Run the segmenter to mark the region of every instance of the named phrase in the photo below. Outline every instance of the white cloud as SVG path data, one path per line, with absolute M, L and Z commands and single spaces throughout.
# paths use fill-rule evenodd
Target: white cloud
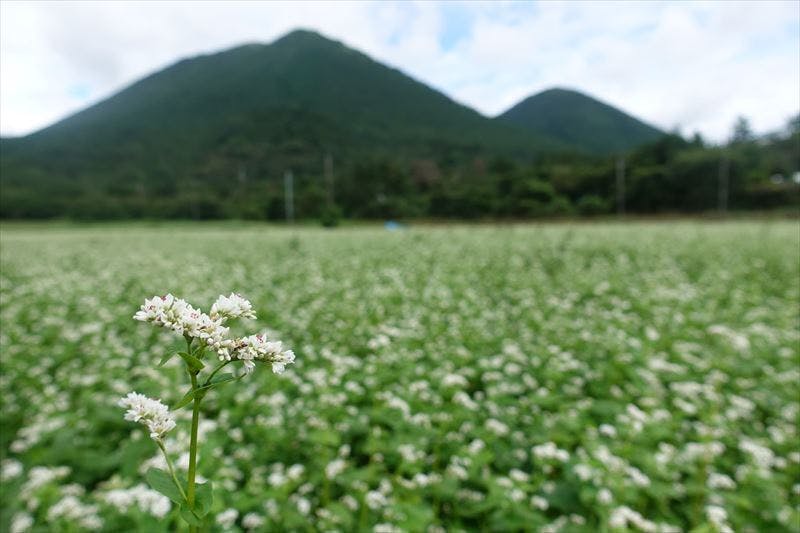
M 0 5 L 0 132 L 5 135 L 29 133 L 114 93 L 134 80 L 185 57 L 253 41 L 268 42 L 296 27 L 316 29 L 399 69 L 488 115 L 496 115 L 530 94 L 556 85 L 580 89 L 662 128 L 681 127 L 686 134 L 696 130 L 713 139 L 725 138 L 737 114 L 748 116 L 758 132 L 780 127 L 788 116 L 800 110 L 800 3 L 794 2 L 539 2 L 440 3 L 340 2 L 71 2 L 31 3 L 3 1 Z M 444 48 L 440 40 L 445 31 L 461 33 L 451 46 Z M 454 8 L 465 11 L 461 28 L 447 16 Z

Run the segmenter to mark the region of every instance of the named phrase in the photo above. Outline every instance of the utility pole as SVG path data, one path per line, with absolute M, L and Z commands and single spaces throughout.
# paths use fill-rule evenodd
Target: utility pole
M 287 223 L 291 223 L 294 221 L 293 188 L 293 175 L 291 170 L 286 170 L 284 177 L 285 201 L 285 211 Z
M 722 213 L 726 213 L 728 208 L 729 185 L 730 165 L 730 159 L 727 153 L 723 152 L 719 167 L 718 180 L 718 210 Z
M 621 156 L 616 159 L 616 194 L 617 212 L 618 216 L 625 216 L 625 159 Z
M 327 205 L 329 209 L 333 207 L 334 203 L 334 187 L 333 164 L 333 160 L 332 155 L 328 152 L 324 158 L 324 174 L 327 192 Z

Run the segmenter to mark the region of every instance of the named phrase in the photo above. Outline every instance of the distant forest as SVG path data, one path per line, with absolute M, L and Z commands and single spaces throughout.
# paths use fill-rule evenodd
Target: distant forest
M 365 219 L 404 219 L 421 218 L 492 219 L 603 215 L 622 209 L 631 214 L 662 213 L 695 213 L 719 209 L 742 210 L 800 206 L 800 115 L 791 120 L 783 131 L 762 137 L 754 137 L 746 120 L 739 119 L 728 143 L 721 146 L 707 144 L 698 134 L 688 140 L 677 134 L 666 135 L 620 156 L 581 155 L 574 153 L 539 155 L 530 162 L 504 156 L 466 157 L 462 154 L 417 159 L 387 152 L 339 159 L 336 153 L 308 153 L 280 163 L 292 172 L 292 216 L 298 219 L 316 219 L 332 225 L 342 218 Z M 117 176 L 106 176 L 113 186 L 89 195 L 41 195 L 33 189 L 21 189 L 10 198 L 1 190 L 3 219 L 60 217 L 95 220 L 141 218 L 170 219 L 224 219 L 283 220 L 287 218 L 287 176 L 232 146 L 227 152 L 233 155 L 208 169 L 207 179 L 150 181 L 146 186 L 129 179 L 123 167 Z

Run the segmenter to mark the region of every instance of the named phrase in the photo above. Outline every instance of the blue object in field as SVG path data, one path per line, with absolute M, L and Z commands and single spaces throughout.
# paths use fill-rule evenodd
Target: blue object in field
M 404 229 L 405 227 L 404 225 L 399 223 L 395 221 L 385 221 L 385 229 L 389 231 L 395 231 Z

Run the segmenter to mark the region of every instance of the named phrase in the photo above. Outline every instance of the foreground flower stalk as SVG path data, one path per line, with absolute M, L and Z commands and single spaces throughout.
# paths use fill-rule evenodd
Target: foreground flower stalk
M 167 328 L 184 337 L 187 351 L 166 354 L 159 362 L 161 367 L 175 355 L 183 358 L 192 387 L 174 407 L 173 412 L 192 403 L 192 418 L 190 436 L 189 465 L 185 483 L 181 481 L 176 473 L 164 443 L 164 436 L 177 425 L 166 404 L 133 391 L 118 403 L 126 409 L 125 419 L 144 425 L 164 456 L 168 472 L 152 467 L 145 476 L 151 487 L 167 497 L 179 506 L 181 518 L 189 525 L 190 532 L 195 533 L 208 517 L 213 501 L 212 482 L 197 484 L 197 464 L 198 432 L 201 402 L 208 392 L 227 383 L 241 379 L 253 371 L 258 362 L 270 364 L 274 373 L 279 374 L 295 359 L 294 352 L 284 349 L 282 342 L 269 340 L 266 333 L 237 338 L 230 337 L 227 321 L 240 318 L 256 318 L 250 302 L 234 293 L 227 296 L 220 296 L 207 314 L 170 294 L 147 299 L 133 319 Z M 206 353 L 214 353 L 219 362 L 206 376 L 201 374 L 206 367 Z M 219 373 L 223 368 L 234 362 L 241 362 L 243 372 L 237 376 L 232 373 Z

